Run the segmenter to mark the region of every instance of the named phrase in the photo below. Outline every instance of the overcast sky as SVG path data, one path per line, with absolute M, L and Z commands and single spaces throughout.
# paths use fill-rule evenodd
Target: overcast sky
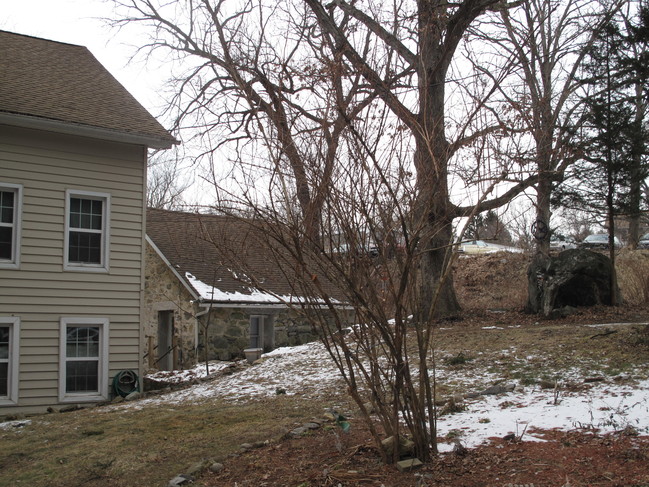
M 135 40 L 104 25 L 101 19 L 112 16 L 112 4 L 105 0 L 0 0 L 0 30 L 8 31 L 68 43 L 86 46 L 101 63 L 154 115 L 158 115 L 161 111 L 162 102 L 156 93 L 166 77 L 158 71 L 149 72 L 143 62 L 129 63 L 129 59 L 134 52 Z

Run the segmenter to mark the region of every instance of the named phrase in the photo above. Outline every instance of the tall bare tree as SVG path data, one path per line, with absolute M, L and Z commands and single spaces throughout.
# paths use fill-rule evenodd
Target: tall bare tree
M 323 198 L 331 185 L 331 174 L 335 165 L 352 163 L 341 154 L 340 137 L 371 103 L 381 103 L 395 120 L 392 130 L 406 131 L 412 139 L 413 153 L 411 161 L 416 178 L 414 210 L 427 230 L 419 235 L 419 249 L 423 256 L 421 319 L 428 319 L 433 307 L 437 316 L 457 313 L 459 309 L 451 278 L 441 279 L 450 254 L 453 218 L 471 213 L 472 205 L 462 207 L 452 201 L 448 176 L 459 151 L 485 134 L 499 130 L 501 125 L 474 128 L 484 99 L 476 99 L 449 139 L 447 124 L 448 75 L 455 54 L 472 22 L 487 9 L 501 3 L 497 0 L 465 0 L 454 5 L 443 1 L 401 2 L 388 6 L 381 2 L 349 3 L 339 0 L 326 4 L 317 0 L 271 5 L 259 0 L 235 2 L 201 0 L 159 3 L 152 0 L 115 1 L 127 10 L 120 23 L 144 23 L 151 27 L 152 39 L 145 49 L 162 49 L 181 59 L 187 71 L 180 77 L 173 101 L 178 126 L 192 130 L 209 152 L 235 143 L 237 163 L 265 165 L 272 160 L 272 171 L 289 171 L 293 177 L 293 192 L 301 210 L 301 216 L 308 240 L 319 241 Z M 532 179 L 514 186 L 494 200 L 481 202 L 480 212 L 498 207 L 531 183 Z M 249 173 L 243 181 L 255 180 L 259 191 L 259 178 Z M 503 177 L 503 168 L 497 169 L 496 176 Z
M 514 8 L 500 10 L 496 19 L 481 34 L 494 54 L 513 61 L 512 76 L 504 83 L 498 84 L 500 109 L 517 112 L 516 125 L 510 130 L 523 135 L 511 157 L 537 175 L 535 211 L 536 215 L 535 232 L 537 238 L 535 262 L 547 259 L 550 245 L 551 199 L 554 188 L 560 183 L 567 167 L 577 159 L 573 137 L 584 120 L 584 113 L 579 94 L 581 83 L 579 74 L 587 52 L 601 27 L 618 11 L 625 2 L 618 0 L 603 2 L 592 0 L 523 0 Z M 536 276 L 531 276 L 527 309 L 533 312 L 539 312 L 540 297 Z M 486 76 L 494 77 L 486 66 L 483 71 Z
M 182 194 L 191 186 L 186 173 L 182 170 L 177 159 L 169 159 L 167 155 L 156 154 L 149 159 L 147 170 L 147 207 L 172 210 L 179 209 L 184 206 L 186 202 Z
M 453 65 L 459 46 L 471 40 L 469 26 L 489 8 L 508 8 L 501 0 L 463 0 L 452 4 L 442 0 L 403 0 L 388 4 L 376 0 L 323 2 L 318 0 L 267 2 L 263 0 L 200 0 L 161 2 L 150 0 L 115 0 L 127 10 L 119 24 L 143 23 L 150 27 L 151 40 L 143 49 L 163 50 L 182 67 L 170 108 L 176 115 L 177 127 L 195 138 L 205 157 L 218 162 L 211 166 L 222 208 L 230 206 L 233 213 L 247 213 L 275 251 L 275 266 L 287 274 L 296 295 L 309 298 L 295 303 L 312 317 L 364 415 L 370 415 L 363 400 L 376 405 L 384 429 L 398 438 L 403 418 L 423 460 L 435 451 L 436 422 L 433 342 L 436 317 L 456 314 L 460 307 L 453 288 L 451 269 L 454 219 L 497 208 L 538 180 L 533 173 L 522 181 L 506 159 L 498 160 L 486 171 L 482 157 L 470 157 L 472 148 L 486 146 L 485 137 L 506 136 L 501 119 L 484 104 L 502 78 L 498 77 L 459 99 L 463 83 L 476 77 Z M 449 181 L 456 171 L 479 174 L 479 195 L 466 204 L 454 197 Z M 345 301 L 355 306 L 358 324 L 349 342 L 341 332 L 350 324 L 335 313 L 335 297 L 325 283 L 335 283 Z M 225 178 L 218 159 L 221 149 L 232 160 Z M 333 325 L 319 311 L 324 307 L 335 314 Z M 263 289 L 264 275 L 250 281 Z M 509 186 L 495 193 L 495 186 L 507 180 Z M 347 246 L 340 252 L 341 239 Z

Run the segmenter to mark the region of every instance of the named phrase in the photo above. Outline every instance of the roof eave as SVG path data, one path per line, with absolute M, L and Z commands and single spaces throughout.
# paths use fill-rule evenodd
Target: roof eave
M 188 283 L 174 267 L 166 257 L 149 236 L 150 235 L 145 235 L 145 239 L 147 243 L 151 246 L 154 251 L 181 283 L 195 300 L 202 301 L 202 299 L 195 289 Z
M 68 122 L 27 115 L 4 112 L 0 112 L 0 124 L 2 124 L 65 134 L 81 136 L 115 142 L 119 142 L 145 146 L 155 149 L 170 149 L 173 145 L 177 145 L 181 142 L 170 136 L 165 138 L 139 134 L 128 133 L 115 130 Z
M 200 306 L 205 307 L 211 306 L 213 307 L 236 308 L 269 308 L 286 309 L 292 307 L 297 307 L 305 304 L 322 308 L 326 308 L 329 306 L 325 303 L 321 303 L 281 302 L 247 301 L 239 301 L 211 300 L 203 298 Z M 355 307 L 345 303 L 333 304 L 334 308 L 354 310 Z

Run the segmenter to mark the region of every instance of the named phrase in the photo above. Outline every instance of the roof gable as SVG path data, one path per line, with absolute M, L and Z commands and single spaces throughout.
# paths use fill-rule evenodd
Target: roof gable
M 20 124 L 48 122 L 54 132 L 57 128 L 72 134 L 74 130 L 93 129 L 96 137 L 103 138 L 126 136 L 129 141 L 141 140 L 142 145 L 166 149 L 177 142 L 101 64 L 85 47 L 0 31 L 0 122 Z

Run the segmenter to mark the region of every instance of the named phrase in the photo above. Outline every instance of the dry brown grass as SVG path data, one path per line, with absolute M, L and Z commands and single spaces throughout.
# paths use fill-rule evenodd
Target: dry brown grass
M 204 458 L 220 460 L 239 450 L 240 444 L 278 438 L 288 429 L 307 418 L 323 414 L 321 405 L 287 396 L 278 396 L 272 400 L 239 405 L 213 401 L 199 405 L 165 406 L 152 406 L 139 410 L 120 410 L 113 408 L 101 408 L 32 417 L 32 425 L 7 431 L 0 430 L 0 486 L 59 487 L 83 486 L 92 487 L 155 487 L 165 485 L 173 478 Z
M 454 282 L 461 305 L 466 310 L 504 309 L 522 309 L 525 305 L 527 297 L 527 268 L 530 257 L 526 254 L 503 252 L 470 256 L 459 256 L 454 265 Z
M 618 276 L 618 284 L 620 287 L 624 301 L 632 305 L 641 305 L 649 302 L 649 250 L 637 250 L 635 251 L 623 251 L 617 256 L 616 263 L 616 268 Z
M 458 257 L 454 267 L 454 277 L 456 289 L 462 306 L 465 310 L 505 309 L 523 310 L 527 297 L 527 267 L 531 258 L 529 254 L 515 254 L 504 252 L 500 253 Z M 643 305 L 649 302 L 649 250 L 622 251 L 616 256 L 616 266 L 618 281 L 624 302 L 634 306 Z

